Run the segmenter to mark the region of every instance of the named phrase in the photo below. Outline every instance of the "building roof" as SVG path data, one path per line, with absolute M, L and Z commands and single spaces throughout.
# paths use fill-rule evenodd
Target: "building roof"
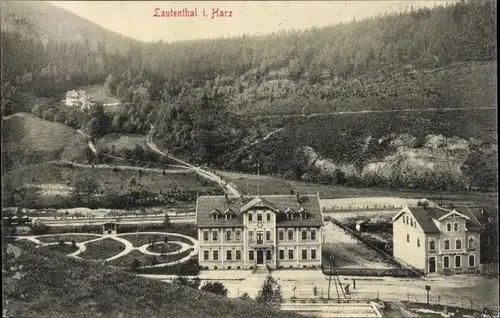
M 435 222 L 441 218 L 453 212 L 456 212 L 466 217 L 466 226 L 468 231 L 479 231 L 481 228 L 481 224 L 473 214 L 467 209 L 461 209 L 457 208 L 453 209 L 447 209 L 440 207 L 426 207 L 428 208 L 420 207 L 406 207 L 411 213 L 419 225 L 422 229 L 424 233 L 428 234 L 435 233 L 441 233 Z M 401 212 L 394 216 L 396 220 L 402 213 Z
M 300 226 L 307 227 L 319 227 L 323 225 L 323 217 L 320 208 L 318 195 L 265 195 L 261 196 L 202 196 L 198 197 L 196 211 L 196 223 L 198 227 L 211 227 L 215 228 L 224 227 L 243 227 L 243 216 L 247 211 L 265 208 L 273 211 L 277 214 L 276 221 L 276 226 L 289 227 L 296 227 Z M 212 220 L 212 213 L 216 211 L 222 214 L 228 209 L 232 210 L 234 216 L 230 220 L 223 217 L 216 220 Z M 287 211 L 298 215 L 292 219 L 289 219 L 285 216 Z M 301 218 L 298 214 L 302 212 L 307 214 L 307 218 Z M 300 204 L 297 200 L 298 196 L 300 199 Z

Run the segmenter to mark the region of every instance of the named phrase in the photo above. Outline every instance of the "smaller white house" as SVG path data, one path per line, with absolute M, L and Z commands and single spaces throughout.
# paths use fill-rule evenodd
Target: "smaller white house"
M 78 107 L 82 110 L 85 110 L 90 108 L 94 103 L 89 95 L 83 90 L 75 91 L 77 90 L 71 90 L 66 93 L 66 98 L 64 101 L 65 105 L 71 107 Z

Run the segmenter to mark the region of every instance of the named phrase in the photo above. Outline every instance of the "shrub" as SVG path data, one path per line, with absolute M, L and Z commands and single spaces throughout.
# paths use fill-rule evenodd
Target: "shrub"
M 35 223 L 32 227 L 32 231 L 33 235 L 40 235 L 49 234 L 51 229 L 48 225 L 41 223 Z
M 76 247 L 76 243 L 75 239 L 72 239 L 71 244 L 72 247 Z
M 204 291 L 223 296 L 227 297 L 228 291 L 228 289 L 220 282 L 206 282 L 201 288 L 202 291 Z
M 60 246 L 64 246 L 65 244 L 66 243 L 62 240 L 59 240 L 58 245 Z
M 139 259 L 138 258 L 134 258 L 131 263 L 130 267 L 132 271 L 134 271 L 138 269 L 141 265 L 141 263 Z

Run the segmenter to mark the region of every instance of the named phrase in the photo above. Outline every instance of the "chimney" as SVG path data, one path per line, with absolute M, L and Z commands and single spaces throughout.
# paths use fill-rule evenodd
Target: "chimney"
M 300 203 L 301 203 L 300 194 L 298 193 L 296 193 L 297 202 Z

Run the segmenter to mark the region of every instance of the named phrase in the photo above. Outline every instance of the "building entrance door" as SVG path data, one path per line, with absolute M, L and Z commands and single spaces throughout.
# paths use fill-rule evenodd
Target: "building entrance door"
M 435 273 L 436 271 L 436 258 L 434 257 L 430 257 L 429 260 L 429 273 Z
M 257 264 L 262 264 L 264 263 L 263 256 L 263 250 L 258 250 L 257 253 Z

